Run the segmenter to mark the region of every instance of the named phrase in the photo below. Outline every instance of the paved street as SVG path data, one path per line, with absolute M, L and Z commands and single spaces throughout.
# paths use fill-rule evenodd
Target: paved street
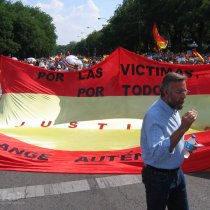
M 34 209 L 45 210 L 49 209 L 54 210 L 60 209 L 65 210 L 138 210 L 142 210 L 146 209 L 145 196 L 144 187 L 142 183 L 141 175 L 89 175 L 67 174 L 28 173 L 18 172 L 0 171 L 0 209 L 15 210 L 30 210 Z M 186 175 L 191 210 L 210 210 L 210 201 L 209 197 L 210 191 L 210 172 L 191 174 Z

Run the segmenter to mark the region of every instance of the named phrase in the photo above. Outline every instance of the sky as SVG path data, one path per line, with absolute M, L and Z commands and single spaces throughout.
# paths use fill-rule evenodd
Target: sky
M 86 38 L 88 34 L 92 33 L 94 30 L 99 31 L 103 26 L 103 25 L 107 24 L 107 20 L 114 15 L 114 12 L 120 4 L 122 4 L 123 0 L 37 0 L 20 0 L 25 5 L 35 7 L 39 7 L 41 10 L 49 15 L 53 18 L 53 23 L 56 28 L 56 33 L 58 37 L 57 40 L 57 44 L 62 45 L 66 45 L 73 41 L 79 41 L 83 38 Z M 12 1 L 16 3 L 16 0 Z M 102 18 L 100 20 L 97 18 Z

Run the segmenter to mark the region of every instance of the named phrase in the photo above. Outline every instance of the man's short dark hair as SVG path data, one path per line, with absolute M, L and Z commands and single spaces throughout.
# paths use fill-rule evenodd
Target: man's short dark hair
M 185 81 L 188 77 L 184 75 L 179 74 L 174 72 L 169 72 L 171 73 L 166 74 L 163 79 L 161 84 L 160 89 L 161 96 L 165 95 L 164 94 L 164 90 L 168 88 L 171 82 L 176 82 Z

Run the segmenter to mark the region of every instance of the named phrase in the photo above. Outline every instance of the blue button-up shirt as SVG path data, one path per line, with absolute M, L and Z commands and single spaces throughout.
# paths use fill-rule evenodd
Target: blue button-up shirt
M 178 144 L 171 153 L 169 152 L 170 142 L 170 137 L 173 133 L 175 131 L 180 127 L 181 121 L 180 116 L 178 111 L 173 109 L 166 103 L 160 98 L 160 99 L 155 102 L 149 109 L 145 114 L 141 131 L 141 138 L 142 158 L 145 164 L 151 165 L 157 168 L 168 169 L 174 169 L 180 167 L 184 159 L 184 138 L 182 137 Z

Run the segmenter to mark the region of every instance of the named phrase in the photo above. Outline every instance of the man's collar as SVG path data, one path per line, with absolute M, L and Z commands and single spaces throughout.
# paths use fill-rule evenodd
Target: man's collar
M 161 97 L 158 101 L 161 107 L 168 113 L 173 114 L 177 112 L 177 110 L 172 108 L 171 108 Z

